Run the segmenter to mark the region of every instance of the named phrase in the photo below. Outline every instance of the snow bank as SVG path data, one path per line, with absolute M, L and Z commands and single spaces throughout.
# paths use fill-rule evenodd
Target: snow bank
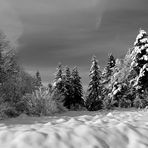
M 33 118 L 23 116 L 23 118 L 11 119 L 5 121 L 1 121 L 0 126 L 0 148 L 144 148 L 148 147 L 148 111 L 138 111 L 140 112 L 132 111 L 124 111 L 122 112 L 118 111 L 114 111 L 105 115 L 102 113 L 94 113 L 86 115 L 87 112 L 83 112 L 86 114 L 84 115 L 72 117 L 68 116 L 55 117 Z

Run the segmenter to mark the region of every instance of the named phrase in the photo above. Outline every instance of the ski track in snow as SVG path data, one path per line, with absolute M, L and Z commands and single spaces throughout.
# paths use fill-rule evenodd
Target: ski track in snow
M 96 112 L 87 114 L 87 112 L 82 113 L 82 111 L 80 116 L 76 115 L 74 116 L 75 112 L 71 112 L 51 117 L 43 117 L 39 118 L 31 117 L 17 117 L 19 118 L 5 120 L 0 122 L 0 148 L 148 148 L 148 111 L 112 111 L 114 112 L 106 113 Z M 73 117 L 69 116 L 73 113 Z

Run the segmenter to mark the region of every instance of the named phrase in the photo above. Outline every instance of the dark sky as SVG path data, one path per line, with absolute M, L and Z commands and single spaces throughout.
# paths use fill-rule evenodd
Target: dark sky
M 88 74 L 92 55 L 96 55 L 101 66 L 104 66 L 109 52 L 111 52 L 117 57 L 123 57 L 128 48 L 132 46 L 140 27 L 148 31 L 148 0 L 0 0 L 0 27 L 8 36 L 11 41 L 16 44 L 19 55 L 25 69 L 32 74 L 38 69 L 41 73 L 44 83 L 52 82 L 53 78 L 53 73 L 55 72 L 57 64 L 61 62 L 65 65 L 72 67 L 76 65 L 79 66 L 80 74 L 83 78 L 84 87 L 88 81 Z

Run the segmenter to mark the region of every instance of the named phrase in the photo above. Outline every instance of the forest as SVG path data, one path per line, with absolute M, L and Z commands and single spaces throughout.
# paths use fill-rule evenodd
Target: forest
M 52 84 L 50 81 L 47 87 L 42 84 L 42 80 L 39 70 L 33 76 L 27 73 L 23 68 L 18 59 L 17 52 L 11 45 L 4 33 L 0 32 L 0 118 L 16 117 L 23 113 L 29 116 L 49 116 L 58 113 L 69 111 L 75 111 L 86 110 L 91 111 L 106 110 L 110 110 L 116 108 L 144 108 L 148 106 L 148 35 L 145 31 L 140 29 L 139 33 L 136 38 L 136 40 L 132 48 L 127 51 L 127 53 L 123 59 L 117 59 L 111 54 L 109 54 L 108 59 L 106 66 L 102 69 L 99 65 L 97 57 L 93 56 L 89 74 L 90 81 L 86 92 L 84 92 L 80 74 L 78 69 L 79 68 L 75 67 L 71 70 L 68 66 L 64 67 L 61 63 L 58 65 L 55 77 Z

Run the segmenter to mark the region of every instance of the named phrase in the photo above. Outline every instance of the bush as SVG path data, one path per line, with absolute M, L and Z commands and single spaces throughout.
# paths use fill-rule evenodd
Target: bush
M 42 115 L 46 116 L 51 115 L 55 113 L 59 113 L 67 110 L 63 107 L 62 103 L 57 101 L 57 100 L 61 100 L 59 99 L 61 96 L 53 94 L 53 95 L 51 94 L 47 91 L 40 89 L 38 90 L 36 90 L 33 94 L 29 94 L 25 95 L 20 103 L 19 105 L 18 103 L 18 111 L 20 111 L 29 115 L 33 115 L 42 116 Z

